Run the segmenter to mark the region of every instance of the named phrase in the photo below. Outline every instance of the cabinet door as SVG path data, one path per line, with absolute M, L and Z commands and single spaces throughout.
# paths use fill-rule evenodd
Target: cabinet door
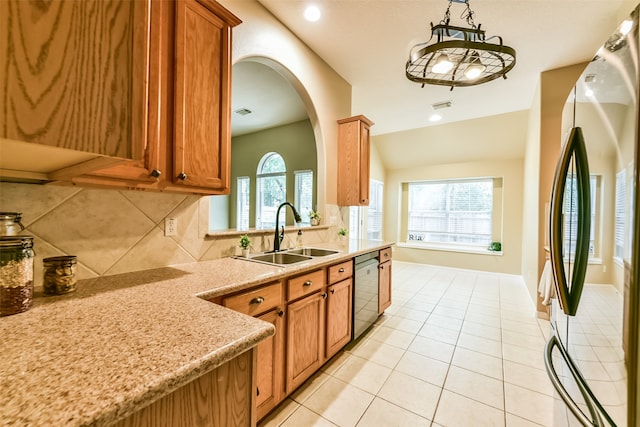
M 336 284 L 329 286 L 327 290 L 326 313 L 326 359 L 330 358 L 351 340 L 352 326 L 352 280 L 350 278 Z
M 251 349 L 233 359 L 193 380 L 169 394 L 144 407 L 126 418 L 110 425 L 114 427 L 174 427 L 178 426 L 239 427 L 251 427 L 256 425 L 253 409 L 253 401 L 251 393 L 254 353 Z
M 378 314 L 382 314 L 391 304 L 392 297 L 391 284 L 391 261 L 382 262 L 379 266 L 379 286 L 378 309 Z
M 369 205 L 370 189 L 370 128 L 368 124 L 361 121 L 359 124 L 360 126 L 360 136 L 359 140 L 360 150 L 359 166 L 358 177 L 359 175 L 358 198 L 359 204 L 365 206 Z
M 118 0 L 31 2 L 19 0 L 2 0 L 0 4 L 0 60 L 3 70 L 0 81 L 0 137 L 127 159 L 136 159 L 142 151 L 140 147 L 146 139 L 147 92 L 149 49 L 148 44 L 150 0 L 140 1 Z
M 369 204 L 370 152 L 370 127 L 373 123 L 364 116 L 355 116 L 345 119 L 339 120 L 338 169 L 338 186 L 337 190 L 338 202 L 339 206 L 351 206 L 358 205 L 365 206 Z
M 142 188 L 155 188 L 167 172 L 166 168 L 161 162 L 161 145 L 164 135 L 160 123 L 168 121 L 161 108 L 166 103 L 162 97 L 166 95 L 165 68 L 168 60 L 165 46 L 168 42 L 167 27 L 165 22 L 167 13 L 172 5 L 166 2 L 154 2 L 150 4 L 148 27 L 145 33 L 148 43 L 148 60 L 146 74 L 148 78 L 148 89 L 144 121 L 147 131 L 139 144 L 134 144 L 133 160 L 125 163 L 91 172 L 91 174 L 76 177 L 72 180 L 79 184 L 97 185 L 111 187 Z M 141 23 L 136 26 L 142 31 Z
M 321 366 L 322 362 L 324 335 L 324 300 L 326 294 L 317 292 L 288 305 L 287 311 L 288 315 L 287 324 L 286 390 L 288 395 L 299 386 Z
M 279 403 L 283 396 L 284 374 L 284 312 L 279 307 L 258 317 L 259 319 L 273 324 L 276 329 L 275 335 L 263 341 L 257 345 L 257 383 L 256 398 L 257 416 L 258 420 L 262 418 Z
M 231 63 L 230 59 L 231 27 L 211 10 L 219 6 L 213 1 L 179 0 L 176 6 L 175 81 L 173 167 L 173 183 L 179 185 L 208 188 L 228 195 L 230 174 L 230 113 Z

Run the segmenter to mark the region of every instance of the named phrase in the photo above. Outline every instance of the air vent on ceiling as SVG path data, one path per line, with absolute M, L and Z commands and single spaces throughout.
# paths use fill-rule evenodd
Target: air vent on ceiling
M 235 113 L 244 116 L 252 113 L 252 111 L 247 108 L 241 108 L 237 110 L 235 110 Z
M 432 104 L 432 106 L 434 110 L 440 110 L 438 109 L 448 108 L 452 106 L 452 101 L 443 101 L 445 102 L 441 102 Z
M 586 75 L 584 80 L 585 80 L 586 83 L 592 83 L 596 81 L 596 74 L 590 74 Z

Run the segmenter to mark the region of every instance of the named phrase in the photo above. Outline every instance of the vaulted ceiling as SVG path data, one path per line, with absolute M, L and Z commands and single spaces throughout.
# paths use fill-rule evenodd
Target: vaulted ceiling
M 310 23 L 301 18 L 308 0 L 257 0 L 269 11 L 330 65 L 339 74 L 352 85 L 353 114 L 367 114 L 376 124 L 372 129 L 372 135 L 380 135 L 434 125 L 428 120 L 433 112 L 432 104 L 447 101 L 452 101 L 452 107 L 438 112 L 444 117 L 437 125 L 530 109 L 540 72 L 590 60 L 618 23 L 618 11 L 627 0 L 468 0 L 477 22 L 488 35 L 500 35 L 505 43 L 517 50 L 517 64 L 505 80 L 501 78 L 478 86 L 451 90 L 447 87 L 429 86 L 423 88 L 405 78 L 405 65 L 410 49 L 414 44 L 429 40 L 430 23 L 438 24 L 448 5 L 448 0 L 316 0 L 323 16 L 318 22 Z M 246 84 L 254 84 L 243 96 L 265 99 L 272 111 L 278 108 L 273 97 L 261 93 L 251 69 L 237 71 L 234 66 L 234 109 L 246 107 L 239 96 Z M 465 26 L 460 16 L 465 5 L 454 2 L 451 8 L 451 24 Z M 299 108 L 293 100 L 284 109 Z M 270 81 L 272 87 L 282 82 Z

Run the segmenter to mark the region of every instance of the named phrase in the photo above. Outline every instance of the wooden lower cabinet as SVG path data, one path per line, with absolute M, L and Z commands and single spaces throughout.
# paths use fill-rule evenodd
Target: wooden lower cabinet
M 288 316 L 287 321 L 286 378 L 286 393 L 289 394 L 299 386 L 317 370 L 323 364 L 324 344 L 324 313 L 326 293 L 317 292 L 288 305 L 287 312 Z
M 382 314 L 392 303 L 392 292 L 391 288 L 392 284 L 392 272 L 391 268 L 392 252 L 391 246 L 380 250 L 379 253 L 379 261 L 380 259 L 378 280 L 379 284 L 378 310 L 378 314 Z
M 284 337 L 285 332 L 284 327 L 284 310 L 277 308 L 258 317 L 259 319 L 273 324 L 277 330 L 274 335 L 263 341 L 256 347 L 257 359 L 256 403 L 257 419 L 261 419 L 282 400 L 284 393 L 284 346 L 285 342 Z
M 254 404 L 253 381 L 254 351 L 250 350 L 185 385 L 157 401 L 115 424 L 116 427 L 190 427 L 194 426 L 211 427 L 251 427 L 256 425 L 255 413 L 252 409 Z
M 391 261 L 386 261 L 379 264 L 379 286 L 378 309 L 378 314 L 382 314 L 391 304 L 392 300 L 391 281 Z
M 255 346 L 256 359 L 255 413 L 258 420 L 262 419 L 283 400 L 319 369 L 328 359 L 337 354 L 352 338 L 353 259 L 324 268 L 316 269 L 237 293 L 217 297 L 211 300 L 226 307 L 258 318 L 275 325 L 276 333 Z
M 352 278 L 347 279 L 327 287 L 326 314 L 326 358 L 329 359 L 334 355 L 351 340 L 352 328 Z
M 276 281 L 236 294 L 222 297 L 219 302 L 224 306 L 267 322 L 272 323 L 275 327 L 275 334 L 259 343 L 255 348 L 257 361 L 256 374 L 256 387 L 255 391 L 257 419 L 262 418 L 281 401 L 284 396 L 284 375 L 285 315 L 283 308 L 284 298 L 282 282 Z

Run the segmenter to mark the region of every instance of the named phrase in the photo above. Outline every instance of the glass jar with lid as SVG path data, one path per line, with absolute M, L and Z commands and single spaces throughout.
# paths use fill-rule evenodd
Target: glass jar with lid
M 25 229 L 21 222 L 21 213 L 17 212 L 0 212 L 0 236 L 13 236 L 17 235 Z
M 77 257 L 73 255 L 65 255 L 61 256 L 51 257 L 43 259 L 44 276 L 43 283 L 44 293 L 48 295 L 59 295 L 74 291 L 76 288 L 76 269 Z
M 8 316 L 26 311 L 31 308 L 33 295 L 33 278 L 34 264 L 33 237 L 23 236 L 4 236 L 0 238 L 0 316 Z

